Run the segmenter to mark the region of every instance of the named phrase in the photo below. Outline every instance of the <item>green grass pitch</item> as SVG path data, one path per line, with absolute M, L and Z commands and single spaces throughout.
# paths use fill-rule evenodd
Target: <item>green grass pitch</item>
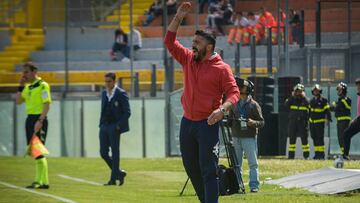
M 94 202 L 149 203 L 187 203 L 198 202 L 197 198 L 191 184 L 189 184 L 185 191 L 184 196 L 180 197 L 179 193 L 187 177 L 184 171 L 180 158 L 148 159 L 121 159 L 121 165 L 128 173 L 123 186 L 113 186 L 107 187 L 88 184 L 62 178 L 57 174 L 61 174 L 103 184 L 108 180 L 110 172 L 103 161 L 99 158 L 52 158 L 48 158 L 50 186 L 50 190 L 35 190 L 37 191 L 62 197 L 77 202 Z M 338 195 L 320 195 L 297 189 L 287 189 L 277 186 L 264 184 L 264 179 L 270 177 L 274 179 L 306 171 L 332 166 L 334 161 L 291 160 L 281 159 L 259 159 L 261 185 L 260 192 L 256 194 L 235 195 L 222 197 L 218 200 L 222 203 L 249 202 L 289 202 L 293 203 L 298 202 L 360 202 L 360 193 L 353 193 Z M 0 157 L 0 181 L 21 187 L 23 187 L 31 183 L 33 179 L 35 166 L 33 160 L 29 158 L 17 157 Z M 8 187 L 0 184 L 0 202 L 24 202 L 28 203 L 37 202 L 59 202 L 59 200 Z M 360 169 L 360 162 L 356 161 L 345 162 L 345 168 L 353 168 Z M 245 160 L 244 175 L 244 181 L 247 186 L 248 178 L 247 162 Z M 220 162 L 226 163 L 225 159 Z M 249 191 L 248 186 L 245 190 Z

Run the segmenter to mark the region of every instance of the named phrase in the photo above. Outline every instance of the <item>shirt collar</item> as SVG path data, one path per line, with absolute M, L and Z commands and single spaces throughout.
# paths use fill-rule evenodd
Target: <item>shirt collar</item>
M 217 55 L 217 53 L 215 52 L 207 59 L 210 60 L 214 59 Z
M 115 85 L 111 91 L 109 94 L 109 92 L 106 88 L 106 94 L 109 102 L 111 99 L 112 99 L 115 93 L 115 91 L 117 87 L 117 85 Z
M 36 77 L 34 81 L 34 82 L 31 83 L 31 85 L 33 85 L 39 81 L 40 80 L 42 79 L 40 77 Z

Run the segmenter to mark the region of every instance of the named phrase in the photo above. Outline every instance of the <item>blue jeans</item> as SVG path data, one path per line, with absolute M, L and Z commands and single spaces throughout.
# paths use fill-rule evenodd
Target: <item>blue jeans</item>
M 242 173 L 242 167 L 243 155 L 245 151 L 245 153 L 248 160 L 249 172 L 249 177 L 250 181 L 249 182 L 249 186 L 251 189 L 254 188 L 259 188 L 259 173 L 258 169 L 257 152 L 257 139 L 255 138 L 245 138 L 233 137 L 233 141 L 236 153 L 241 171 Z
M 213 125 L 208 125 L 207 120 L 196 121 L 192 121 L 183 117 L 181 122 L 180 133 L 180 148 L 183 164 L 186 172 L 191 181 L 201 203 L 218 203 L 219 186 L 217 174 L 218 163 L 219 143 L 219 124 L 217 123 Z

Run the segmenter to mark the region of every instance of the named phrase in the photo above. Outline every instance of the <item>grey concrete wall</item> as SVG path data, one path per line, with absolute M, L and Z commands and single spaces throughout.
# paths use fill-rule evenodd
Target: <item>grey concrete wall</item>
M 4 49 L 5 47 L 11 43 L 10 35 L 9 31 L 0 30 L 0 51 Z

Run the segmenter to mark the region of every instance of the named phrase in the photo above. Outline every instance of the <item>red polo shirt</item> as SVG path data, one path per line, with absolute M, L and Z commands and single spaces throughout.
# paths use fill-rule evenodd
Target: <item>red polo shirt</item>
M 186 48 L 179 43 L 176 39 L 176 33 L 168 31 L 165 37 L 164 42 L 169 51 L 176 60 L 182 65 L 183 69 L 184 90 L 181 98 L 181 102 L 184 110 L 184 117 L 190 120 L 197 121 L 207 119 L 214 110 L 219 108 L 222 102 L 222 97 L 224 93 L 227 99 L 226 101 L 236 104 L 239 99 L 240 93 L 229 65 L 223 62 L 220 56 L 217 53 L 208 59 L 197 62 L 193 59 L 193 54 L 192 50 Z

